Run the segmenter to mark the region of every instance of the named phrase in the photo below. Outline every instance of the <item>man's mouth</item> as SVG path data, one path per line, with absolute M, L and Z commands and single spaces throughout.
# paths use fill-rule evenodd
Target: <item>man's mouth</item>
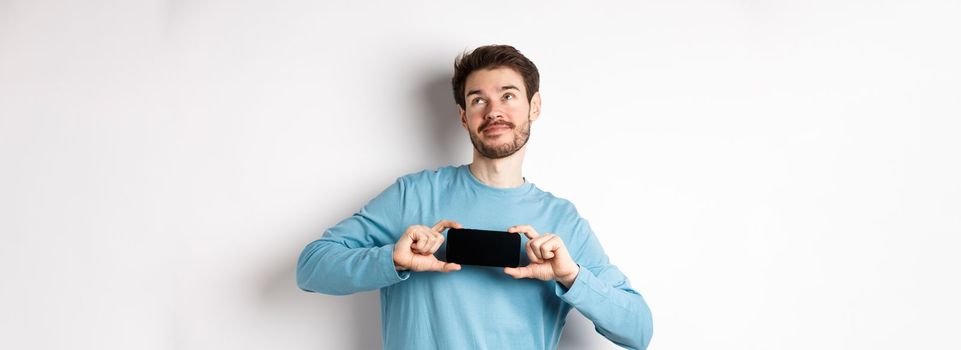
M 510 129 L 510 125 L 504 124 L 494 124 L 484 128 L 482 131 L 484 133 L 499 133 Z

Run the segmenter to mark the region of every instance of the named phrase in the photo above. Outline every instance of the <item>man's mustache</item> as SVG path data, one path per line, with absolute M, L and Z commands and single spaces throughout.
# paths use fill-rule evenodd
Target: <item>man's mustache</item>
M 493 121 L 495 122 L 490 122 L 483 124 L 478 128 L 478 132 L 481 132 L 487 128 L 491 126 L 498 125 L 503 125 L 512 129 L 516 126 L 512 123 L 507 121 Z

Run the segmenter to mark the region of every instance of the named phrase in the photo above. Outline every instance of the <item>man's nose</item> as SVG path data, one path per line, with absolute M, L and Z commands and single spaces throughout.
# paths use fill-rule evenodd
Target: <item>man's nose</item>
M 493 104 L 490 104 L 487 112 L 485 115 L 485 119 L 491 120 L 504 117 L 504 115 L 500 108 L 496 105 L 492 103 Z

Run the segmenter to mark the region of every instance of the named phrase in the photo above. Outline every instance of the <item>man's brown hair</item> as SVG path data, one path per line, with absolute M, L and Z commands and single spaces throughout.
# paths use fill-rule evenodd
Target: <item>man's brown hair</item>
M 523 77 L 528 101 L 530 102 L 533 96 L 539 90 L 539 74 L 535 64 L 512 46 L 504 45 L 489 45 L 479 47 L 468 53 L 466 52 L 458 56 L 455 61 L 452 84 L 455 101 L 462 109 L 466 109 L 465 94 L 465 86 L 467 78 L 472 72 L 482 69 L 492 69 L 502 67 L 507 67 L 513 69 Z

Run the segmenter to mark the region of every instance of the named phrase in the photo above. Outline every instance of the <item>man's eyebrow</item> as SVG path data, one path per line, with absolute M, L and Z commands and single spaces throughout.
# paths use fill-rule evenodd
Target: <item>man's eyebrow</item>
M 517 87 L 513 85 L 505 85 L 500 88 L 501 91 L 509 90 L 513 89 L 514 90 L 520 91 L 521 90 Z M 465 96 L 469 96 L 475 94 L 480 94 L 482 90 L 478 89 L 475 89 L 468 91 Z

